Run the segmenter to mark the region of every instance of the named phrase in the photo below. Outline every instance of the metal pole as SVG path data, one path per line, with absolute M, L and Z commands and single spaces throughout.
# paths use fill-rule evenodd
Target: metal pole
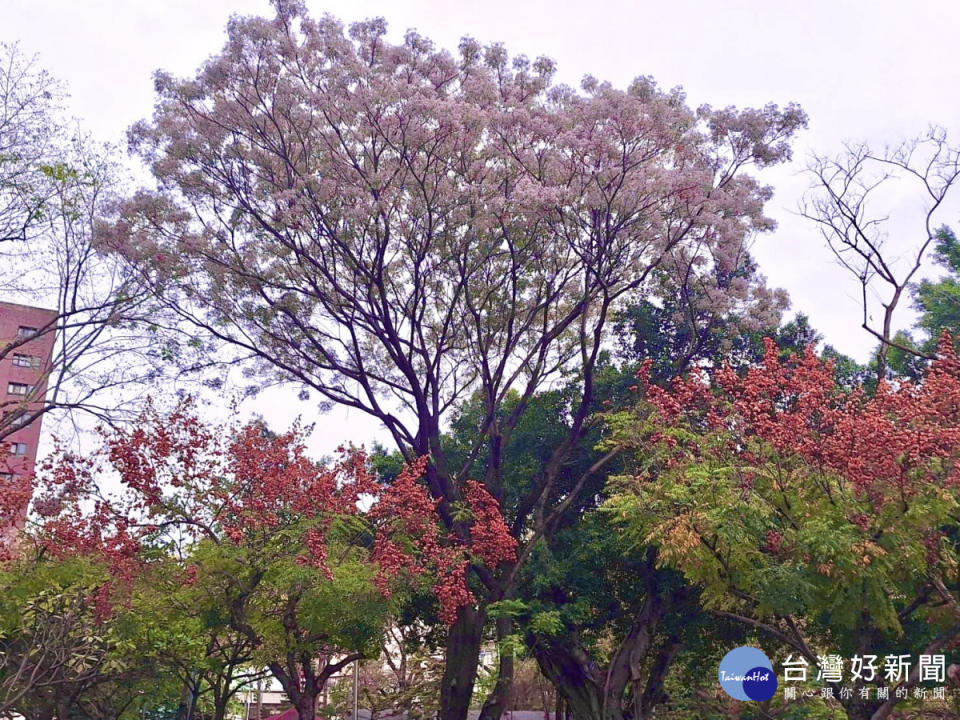
M 359 664 L 359 659 L 354 664 L 353 702 L 353 720 L 358 720 L 358 696 Z

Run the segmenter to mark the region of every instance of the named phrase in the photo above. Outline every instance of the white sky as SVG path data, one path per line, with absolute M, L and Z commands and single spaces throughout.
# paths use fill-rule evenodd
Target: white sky
M 575 85 L 588 73 L 623 87 L 636 75 L 651 75 L 663 86 L 683 85 L 692 104 L 755 106 L 798 101 L 810 116 L 810 127 L 795 144 L 795 164 L 764 177 L 778 189 L 768 211 L 781 222 L 777 232 L 760 238 L 754 252 L 771 285 L 787 288 L 795 309 L 806 312 L 831 345 L 864 360 L 874 343 L 860 327 L 858 285 L 838 268 L 812 224 L 791 215 L 808 181 L 797 173 L 812 151 L 835 153 L 843 140 L 866 140 L 879 146 L 922 132 L 931 122 L 947 128 L 954 143 L 960 142 L 960 59 L 956 44 L 960 21 L 960 3 L 942 0 L 915 3 L 887 0 L 676 0 L 672 2 L 505 0 L 442 2 L 434 0 L 306 0 L 313 14 L 329 12 L 347 21 L 383 15 L 395 39 L 412 27 L 453 51 L 462 35 L 505 43 L 511 54 L 548 55 L 559 62 L 559 80 Z M 125 128 L 151 113 L 153 98 L 151 74 L 157 68 L 190 75 L 206 57 L 220 50 L 229 14 L 272 14 L 267 0 L 0 0 L 0 41 L 20 41 L 24 51 L 40 53 L 40 64 L 69 85 L 72 111 L 96 137 L 123 145 Z M 324 453 L 343 439 L 367 437 L 374 426 L 350 414 L 350 430 L 344 433 L 345 412 L 337 409 L 322 422 L 326 428 L 338 427 L 338 437 L 322 443 Z M 283 394 L 258 402 L 267 418 L 279 420 L 299 411 Z M 916 207 L 917 194 L 898 197 L 895 210 Z M 960 225 L 960 211 L 955 203 L 939 220 Z M 909 237 L 893 239 L 909 244 Z

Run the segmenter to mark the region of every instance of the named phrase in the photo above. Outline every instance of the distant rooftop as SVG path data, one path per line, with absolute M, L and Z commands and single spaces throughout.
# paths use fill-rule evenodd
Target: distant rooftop
M 52 316 L 59 314 L 57 310 L 29 305 L 26 304 L 0 300 L 0 307 L 22 308 L 47 313 Z

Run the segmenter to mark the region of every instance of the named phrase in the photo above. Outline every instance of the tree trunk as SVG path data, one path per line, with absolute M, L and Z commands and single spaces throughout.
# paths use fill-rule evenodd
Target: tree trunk
M 637 694 L 635 720 L 648 720 L 652 717 L 656 707 L 669 699 L 664 687 L 666 676 L 683 644 L 682 639 L 675 633 L 669 636 L 662 646 L 648 673 L 646 685 L 642 693 L 637 686 Z
M 574 720 L 598 720 L 602 717 L 603 700 L 595 679 L 596 668 L 583 662 L 585 658 L 579 656 L 566 646 L 538 642 L 533 644 L 532 651 L 542 672 L 556 688 L 558 696 L 558 706 L 565 700 Z
M 659 649 L 649 666 L 645 689 L 631 707 L 623 707 L 627 688 L 633 685 L 638 691 L 641 683 L 641 668 L 654 649 L 653 634 L 666 609 L 665 602 L 653 594 L 644 604 L 628 634 L 611 658 L 609 667 L 600 669 L 586 651 L 570 636 L 559 638 L 554 641 L 539 639 L 529 643 L 542 672 L 553 684 L 568 703 L 576 720 L 643 720 L 650 717 L 655 707 L 664 700 L 663 681 L 680 647 L 680 638 L 671 635 Z
M 501 650 L 499 654 L 498 677 L 495 687 L 487 697 L 481 710 L 479 720 L 499 720 L 506 709 L 510 699 L 514 676 L 514 654 L 512 650 L 505 653 Z M 498 618 L 496 625 L 498 642 L 502 643 L 513 631 L 513 621 L 509 618 Z
M 298 715 L 298 720 L 314 720 L 318 695 L 320 694 L 321 688 L 315 685 L 309 658 L 306 662 L 298 663 L 288 655 L 286 667 L 276 662 L 270 662 L 268 666 L 275 679 L 279 681 L 288 699 L 296 710 Z M 303 678 L 293 673 L 298 668 L 303 674 Z
M 226 691 L 215 698 L 213 720 L 226 720 L 227 712 L 230 696 Z
M 441 687 L 439 715 L 439 720 L 466 720 L 472 695 L 478 665 L 484 619 L 484 614 L 471 606 L 460 608 L 456 621 L 449 631 L 446 647 L 446 659 Z
M 192 681 L 184 684 L 181 693 L 180 701 L 175 716 L 177 720 L 195 720 L 199 686 Z
M 317 696 L 318 693 L 308 690 L 304 690 L 301 694 L 296 705 L 298 716 L 298 720 L 314 720 L 315 716 Z

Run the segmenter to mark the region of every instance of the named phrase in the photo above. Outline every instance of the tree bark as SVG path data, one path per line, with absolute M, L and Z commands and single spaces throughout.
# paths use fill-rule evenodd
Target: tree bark
M 512 651 L 506 653 L 501 650 L 499 654 L 498 671 L 498 677 L 494 688 L 486 699 L 480 713 L 479 720 L 500 720 L 509 703 L 514 677 L 514 655 Z M 513 633 L 513 621 L 509 618 L 499 618 L 496 623 L 497 639 L 500 644 Z
M 466 606 L 460 609 L 455 623 L 450 629 L 446 645 L 446 661 L 441 686 L 439 720 L 466 720 L 472 695 L 478 664 L 485 614 L 472 607 Z
M 666 697 L 662 689 L 663 680 L 681 645 L 680 638 L 672 634 L 657 650 L 657 655 L 649 664 L 645 690 L 632 706 L 625 707 L 624 700 L 628 687 L 634 686 L 638 692 L 643 679 L 641 667 L 657 646 L 654 642 L 654 633 L 667 608 L 667 603 L 654 593 L 645 602 L 629 632 L 612 657 L 609 667 L 601 669 L 577 643 L 574 637 L 559 638 L 555 641 L 537 640 L 531 643 L 532 652 L 542 671 L 568 703 L 575 720 L 645 720 Z M 679 597 L 675 594 L 672 599 L 675 603 Z
M 228 707 L 230 696 L 227 692 L 219 693 L 215 699 L 213 720 L 226 720 Z
M 640 693 L 639 684 L 636 689 L 637 696 L 635 720 L 647 720 L 652 717 L 654 711 L 657 706 L 668 700 L 668 696 L 664 689 L 664 682 L 667 674 L 673 662 L 683 645 L 682 639 L 677 634 L 671 634 L 662 646 L 648 673 L 645 689 Z
M 297 710 L 298 720 L 315 720 L 316 703 L 318 693 L 310 689 L 304 689 L 300 694 L 295 706 Z
M 602 697 L 597 683 L 594 677 L 596 669 L 584 664 L 584 659 L 570 648 L 565 646 L 542 643 L 535 643 L 533 647 L 533 654 L 543 674 L 551 681 L 558 693 L 558 705 L 565 701 L 574 720 L 598 720 L 602 714 Z

